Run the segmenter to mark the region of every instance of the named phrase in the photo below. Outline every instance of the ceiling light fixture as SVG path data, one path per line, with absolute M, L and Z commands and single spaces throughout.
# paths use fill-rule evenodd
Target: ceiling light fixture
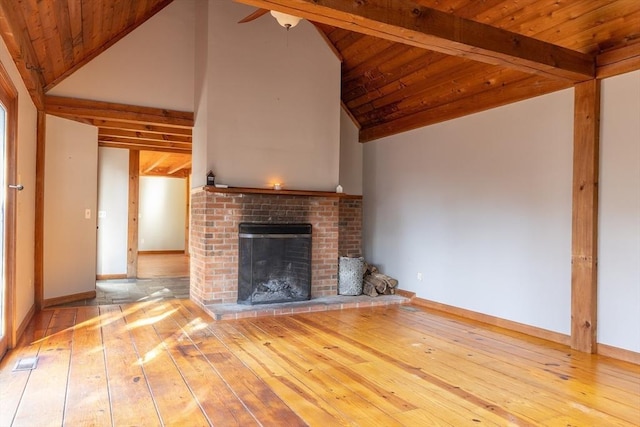
M 274 11 L 270 11 L 271 15 L 275 18 L 280 25 L 284 27 L 288 30 L 293 27 L 294 27 L 299 23 L 302 18 L 294 16 L 280 12 Z

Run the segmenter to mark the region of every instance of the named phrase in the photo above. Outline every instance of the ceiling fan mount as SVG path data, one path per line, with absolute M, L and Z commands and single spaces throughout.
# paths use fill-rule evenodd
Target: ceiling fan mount
M 271 15 L 276 19 L 279 24 L 288 30 L 294 27 L 299 23 L 302 18 L 276 11 L 270 11 L 267 9 L 263 9 L 261 8 L 256 10 L 239 21 L 237 23 L 247 23 L 255 20 L 270 12 Z

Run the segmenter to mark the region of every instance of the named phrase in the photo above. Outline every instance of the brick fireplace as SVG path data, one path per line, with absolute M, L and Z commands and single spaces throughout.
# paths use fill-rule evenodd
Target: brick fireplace
M 231 188 L 227 189 L 205 187 L 192 190 L 190 240 L 191 272 L 190 295 L 192 300 L 201 305 L 236 303 L 238 298 L 238 227 L 240 223 L 268 223 L 279 224 L 308 223 L 312 225 L 311 298 L 337 295 L 338 256 L 361 256 L 362 197 L 323 192 Z

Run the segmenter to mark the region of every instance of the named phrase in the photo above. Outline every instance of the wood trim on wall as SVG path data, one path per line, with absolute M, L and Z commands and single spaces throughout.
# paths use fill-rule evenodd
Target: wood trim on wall
M 96 280 L 112 280 L 125 279 L 127 278 L 127 274 L 107 274 L 105 275 L 96 275 Z
M 411 303 L 417 306 L 446 313 L 452 315 L 521 333 L 560 344 L 569 346 L 571 343 L 571 336 L 496 317 L 448 305 L 417 297 L 414 292 L 398 289 L 395 294 L 411 299 Z M 597 346 L 597 354 L 638 365 L 640 365 L 640 353 L 600 343 Z
M 4 193 L 3 232 L 3 257 L 0 262 L 7 261 L 4 265 L 4 278 L 0 292 L 4 292 L 4 309 L 2 315 L 5 322 L 3 336 L 3 347 L 0 351 L 0 356 L 6 350 L 14 347 L 17 341 L 16 324 L 16 254 L 18 189 L 9 189 L 9 185 L 18 185 L 17 178 L 17 129 L 19 109 L 18 100 L 18 92 L 4 66 L 0 62 L 0 100 L 4 106 L 6 114 L 5 123 L 5 134 L 3 159 L 6 167 L 4 171 L 5 183 Z
M 129 150 L 129 179 L 128 202 L 128 241 L 127 264 L 127 278 L 137 278 L 138 254 L 138 225 L 139 203 L 139 174 L 140 152 L 136 150 Z
M 96 298 L 96 291 L 91 291 L 85 292 L 59 297 L 52 298 L 44 300 L 43 304 L 43 308 L 45 308 L 57 305 L 84 300 L 85 299 L 91 299 Z
M 43 309 L 44 293 L 44 210 L 45 174 L 46 129 L 46 114 L 42 111 L 38 111 L 37 116 L 37 138 L 36 149 L 35 216 L 34 273 L 34 300 L 37 309 Z
M 615 359 L 620 360 L 638 365 L 640 365 L 640 353 L 629 350 L 619 348 L 604 344 L 599 343 L 597 346 L 597 353 L 602 356 L 610 357 Z
M 597 247 L 598 225 L 598 184 L 600 117 L 600 95 L 601 81 L 595 79 L 575 85 L 574 128 L 573 178 L 571 278 L 572 295 L 571 300 L 571 347 L 576 350 L 594 354 L 597 350 Z
M 345 103 L 341 99 L 341 107 L 344 112 L 345 112 L 352 122 L 357 129 L 361 131 L 362 127 Z
M 140 255 L 170 255 L 185 254 L 185 250 L 151 250 L 147 251 L 138 251 L 139 256 Z
M 570 336 L 564 334 L 509 320 L 469 310 L 440 303 L 417 297 L 411 299 L 412 304 L 422 307 L 469 319 L 490 325 L 514 331 L 542 339 L 565 345 L 569 345 L 571 340 Z
M 18 343 L 25 331 L 29 325 L 29 324 L 35 315 L 36 311 L 36 307 L 34 303 L 32 305 L 27 313 L 27 314 L 20 324 L 16 330 L 16 343 Z

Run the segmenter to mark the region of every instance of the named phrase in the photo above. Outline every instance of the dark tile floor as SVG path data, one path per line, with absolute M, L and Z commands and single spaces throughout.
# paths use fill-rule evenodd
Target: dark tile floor
M 181 278 L 163 278 L 141 279 L 104 280 L 96 282 L 96 298 L 82 300 L 61 305 L 63 307 L 71 307 L 89 305 L 98 305 L 121 304 L 144 301 L 170 299 L 189 299 L 189 277 Z

